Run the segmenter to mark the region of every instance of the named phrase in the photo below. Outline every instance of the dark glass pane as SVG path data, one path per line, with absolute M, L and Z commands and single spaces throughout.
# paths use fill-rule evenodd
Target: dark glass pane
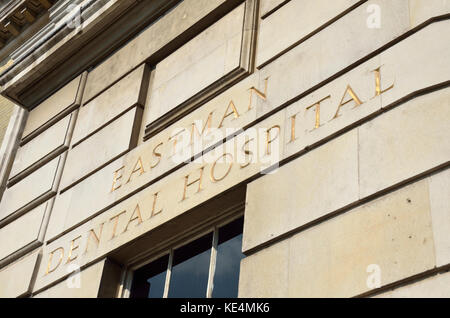
M 212 233 L 211 233 L 193 242 L 174 251 L 174 256 L 171 275 L 169 291 L 169 297 L 174 298 L 202 298 L 206 297 L 206 293 L 208 281 L 209 270 L 212 241 Z
M 238 290 L 240 266 L 240 261 L 244 256 L 241 251 L 242 245 L 243 217 L 219 229 L 219 239 L 217 251 L 217 256 L 212 297 L 217 298 L 236 298 L 238 295 Z
M 132 289 L 131 287 L 130 296 L 132 298 L 162 298 L 164 293 L 164 289 L 169 256 L 167 255 L 135 271 L 133 278 Z

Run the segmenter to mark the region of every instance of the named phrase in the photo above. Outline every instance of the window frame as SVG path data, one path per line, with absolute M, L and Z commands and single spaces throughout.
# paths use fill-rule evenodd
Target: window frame
M 155 261 L 164 256 L 168 255 L 169 257 L 165 281 L 163 299 L 168 298 L 170 283 L 174 251 L 179 248 L 184 246 L 210 233 L 213 234 L 211 245 L 211 251 L 208 276 L 208 283 L 205 298 L 212 298 L 214 278 L 216 268 L 217 250 L 219 239 L 219 229 L 224 226 L 244 217 L 244 207 L 242 203 L 233 208 L 225 215 L 207 222 L 202 226 L 181 233 L 169 241 L 162 243 L 160 248 L 155 248 L 151 249 L 146 253 L 135 261 L 125 266 L 123 271 L 117 296 L 119 298 L 130 298 L 130 293 L 135 271 Z

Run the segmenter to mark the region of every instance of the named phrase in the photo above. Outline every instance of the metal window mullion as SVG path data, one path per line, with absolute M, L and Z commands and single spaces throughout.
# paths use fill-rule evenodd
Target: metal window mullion
M 216 266 L 217 252 L 218 240 L 219 232 L 217 227 L 215 227 L 213 233 L 213 239 L 211 253 L 210 262 L 209 273 L 207 290 L 206 294 L 206 298 L 212 298 L 212 294 L 214 286 L 214 277 Z
M 173 258 L 174 251 L 175 250 L 171 249 L 169 255 L 168 266 L 166 275 L 165 286 L 164 291 L 163 298 L 168 298 L 169 289 L 170 285 L 171 274 L 172 270 Z

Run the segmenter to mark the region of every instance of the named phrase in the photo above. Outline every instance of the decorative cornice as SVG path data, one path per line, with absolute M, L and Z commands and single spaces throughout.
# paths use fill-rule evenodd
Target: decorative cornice
M 32 24 L 37 20 L 37 18 L 47 12 L 58 0 L 15 0 L 9 2 L 0 8 L 0 48 L 2 48 L 8 43 L 18 37 Z

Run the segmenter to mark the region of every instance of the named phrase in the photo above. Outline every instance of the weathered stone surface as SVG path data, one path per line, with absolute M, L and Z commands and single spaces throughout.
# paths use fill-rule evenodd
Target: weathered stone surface
M 167 222 L 214 197 L 221 194 L 250 177 L 261 172 L 262 168 L 267 167 L 268 156 L 261 156 L 259 161 L 252 164 L 240 163 L 238 155 L 233 156 L 233 161 L 224 155 L 242 148 L 245 142 L 245 138 L 237 140 L 232 139 L 212 152 L 206 154 L 202 160 L 188 164 L 170 175 L 147 187 L 142 191 L 115 205 L 101 214 L 92 213 L 106 203 L 97 201 L 103 197 L 83 196 L 87 199 L 81 201 L 76 198 L 67 197 L 66 206 L 54 207 L 49 227 L 54 232 L 47 234 L 49 238 L 75 226 L 90 216 L 92 218 L 88 221 L 53 241 L 45 247 L 46 255 L 61 247 L 66 251 L 63 258 L 67 258 L 67 244 L 76 238 L 80 237 L 76 242 L 81 252 L 74 263 L 82 266 L 99 258 Z M 66 263 L 59 266 L 52 260 L 45 256 L 37 284 L 41 286 L 45 286 L 67 274 Z M 284 111 L 261 122 L 259 127 L 272 127 L 276 125 L 280 125 L 284 117 Z M 91 228 L 99 235 L 99 227 L 102 227 L 99 246 L 92 239 Z M 190 182 L 202 177 L 201 190 L 198 192 L 198 182 L 186 187 L 186 179 Z M 128 222 L 137 212 L 137 205 L 142 217 L 142 222 L 134 221 Z M 280 144 L 278 149 L 280 153 L 284 138 L 281 130 L 278 137 Z M 49 275 L 44 275 L 48 265 L 50 259 L 51 263 Z M 96 187 L 86 186 L 84 191 L 91 191 Z M 275 142 L 271 148 L 273 152 L 277 153 Z M 137 173 L 134 178 L 139 181 Z M 223 162 L 219 159 L 228 159 Z M 128 177 L 124 177 L 125 183 Z M 111 189 L 109 185 L 107 191 Z M 71 212 L 76 209 L 76 213 Z
M 26 295 L 30 292 L 30 286 L 32 277 L 34 273 L 39 254 L 39 249 L 29 254 L 12 264 L 7 267 L 0 270 L 0 298 L 13 298 Z
M 265 1 L 260 1 L 260 16 L 263 18 L 269 14 L 273 12 L 279 7 L 285 4 L 291 0 L 263 0 Z
M 435 244 L 436 256 L 436 264 L 438 267 L 446 265 L 450 263 L 450 200 L 449 202 L 450 194 L 450 170 L 449 169 L 429 178 L 430 188 L 430 202 L 432 210 L 433 231 Z
M 147 103 L 149 110 L 148 117 L 144 118 L 144 122 L 148 124 L 152 122 L 219 80 L 240 66 L 241 48 L 245 8 L 245 4 L 242 4 L 182 47 L 173 53 L 157 65 L 149 91 L 149 99 Z
M 286 115 L 285 134 L 289 137 L 289 141 L 285 146 L 285 155 L 287 156 L 295 154 L 300 150 L 323 141 L 337 133 L 374 114 L 381 111 L 381 106 L 382 96 L 373 97 L 375 94 L 375 76 L 373 71 L 381 65 L 379 56 L 377 56 L 308 95 L 296 102 L 286 108 Z M 356 101 L 352 99 L 347 88 L 349 87 L 362 104 L 358 105 Z M 339 108 L 343 99 L 350 102 Z M 383 65 L 383 69 L 389 67 L 388 65 Z
M 142 88 L 144 75 L 148 66 L 144 64 L 122 79 L 114 85 L 90 102 L 81 107 L 73 135 L 71 144 L 75 145 L 91 135 L 115 119 L 128 110 L 137 105 L 144 106 L 145 101 L 144 90 Z
M 375 298 L 446 298 L 450 297 L 450 273 L 442 273 L 416 282 L 405 286 L 399 287 L 390 291 L 385 292 L 375 296 Z
M 256 102 L 258 98 L 255 94 L 251 95 L 249 88 L 256 86 L 257 76 L 250 76 L 240 83 L 214 99 L 138 147 L 92 175 L 62 194 L 56 199 L 54 211 L 59 211 L 51 216 L 51 225 L 46 239 L 50 239 L 61 231 L 65 216 L 71 214 L 81 220 L 97 212 L 166 173 L 194 155 L 198 155 L 203 150 L 248 124 L 255 119 Z M 169 140 L 181 127 L 190 133 L 194 122 L 200 134 L 212 111 L 210 134 L 205 131 L 201 140 L 202 146 L 198 149 L 191 145 L 188 150 L 176 157 L 172 156 L 174 149 L 174 140 Z M 228 116 L 224 119 L 224 115 L 230 112 L 229 106 L 232 101 L 241 117 Z M 114 176 L 121 167 L 125 168 L 118 172 L 117 176 L 124 175 L 116 184 L 116 190 L 111 192 Z M 132 171 L 138 167 L 140 158 L 145 172 L 141 177 L 139 170 L 131 176 Z M 219 129 L 213 129 L 219 126 L 223 120 L 223 126 Z M 178 144 L 186 143 L 190 140 L 182 140 Z M 162 154 L 159 159 L 154 153 Z M 264 88 L 257 88 L 264 92 Z
M 89 73 L 89 78 L 87 82 L 84 100 L 88 101 L 112 84 L 118 79 L 139 65 L 143 62 L 190 28 L 199 21 L 210 13 L 220 5 L 226 2 L 226 0 L 185 0 L 173 10 L 163 17 L 100 65 Z
M 55 194 L 55 179 L 60 161 L 61 156 L 54 159 L 13 186 L 7 189 L 4 194 L 0 203 L 0 220 L 2 220 L 16 212 L 17 212 L 31 208 Z
M 435 266 L 435 259 L 427 179 L 423 180 L 336 217 L 296 235 L 290 239 L 289 262 L 289 297 L 349 297 L 361 294 L 375 287 L 366 283 L 376 274 L 370 266 L 378 267 L 380 275 L 380 285 L 383 286 L 428 270 Z
M 411 27 L 417 26 L 433 17 L 435 17 L 450 13 L 450 3 L 446 0 L 430 0 L 426 1 L 420 0 L 409 0 L 409 10 L 411 23 Z
M 63 116 L 79 105 L 79 99 L 77 95 L 80 87 L 83 75 L 80 75 L 47 99 L 30 112 L 27 121 L 23 134 L 23 138 L 25 138 L 45 125 L 48 125 L 55 120 L 60 119 L 60 116 Z
M 358 148 L 357 130 L 352 130 L 346 134 L 312 151 L 280 168 L 276 173 L 259 178 L 248 185 L 247 193 L 243 241 L 243 248 L 244 252 L 294 229 L 321 218 L 325 215 L 340 209 L 358 200 Z
M 440 90 L 418 97 L 394 109 L 359 127 L 359 152 L 360 198 L 365 197 L 448 162 L 450 158 L 450 129 L 448 123 L 450 119 L 450 110 L 448 102 L 450 97 L 450 88 Z
M 322 26 L 360 1 L 358 0 L 339 0 L 335 1 L 321 0 L 313 0 L 299 1 L 290 1 L 271 15 L 260 21 L 260 27 L 257 51 L 257 60 L 256 65 L 260 66 L 266 63 Z M 285 1 L 275 1 L 262 1 L 261 8 L 261 13 L 263 15 Z
M 63 191 L 79 180 L 84 178 L 88 175 L 130 150 L 136 143 L 137 136 L 140 125 L 140 118 L 142 114 L 142 108 L 135 107 L 84 141 L 68 151 L 67 159 L 61 181 L 60 189 Z M 89 156 L 89 160 L 86 160 L 86 156 Z
M 2 243 L 0 247 L 0 262 L 8 256 L 32 243 L 39 241 L 39 237 L 42 226 L 44 216 L 47 207 L 47 203 L 44 203 L 12 222 L 1 228 L 0 229 L 0 240 Z
M 450 55 L 450 45 L 445 41 L 440 41 L 437 37 L 438 34 L 444 34 L 450 32 L 450 20 L 444 20 L 430 25 L 400 42 L 380 55 L 382 65 L 389 65 L 391 66 L 382 71 L 382 81 L 386 84 L 381 88 L 386 89 L 392 82 L 396 87 L 382 94 L 382 102 L 384 107 L 414 92 L 449 80 L 450 68 L 450 64 L 445 57 Z M 400 58 L 408 51 L 408 59 Z M 420 67 L 424 65 L 428 67 Z
M 56 153 L 64 151 L 69 146 L 68 130 L 72 115 L 68 115 L 57 123 L 46 130 L 38 136 L 18 149 L 10 175 L 10 179 L 17 177 L 21 174 L 27 173 L 27 170 L 37 167 L 46 163 L 46 159 L 51 157 Z
M 104 260 L 92 265 L 82 270 L 75 278 L 75 275 L 70 276 L 65 280 L 41 292 L 39 292 L 32 297 L 39 298 L 96 298 L 98 297 L 100 285 L 104 268 L 105 262 Z
M 275 245 L 268 247 L 261 251 L 255 254 L 245 258 L 241 262 L 239 288 L 239 298 L 276 298 L 287 297 L 288 293 L 289 277 L 289 241 L 285 240 Z
M 270 76 L 271 84 L 271 91 L 281 93 L 272 95 L 272 98 L 265 101 L 258 101 L 258 116 L 266 112 L 282 105 L 317 85 L 396 38 L 408 30 L 409 24 L 407 12 L 407 2 L 402 0 L 394 2 L 383 1 L 379 2 L 383 15 L 383 27 L 376 29 L 367 29 L 366 20 L 366 6 L 361 6 L 346 15 L 263 68 L 260 74 L 260 88 L 264 78 Z

